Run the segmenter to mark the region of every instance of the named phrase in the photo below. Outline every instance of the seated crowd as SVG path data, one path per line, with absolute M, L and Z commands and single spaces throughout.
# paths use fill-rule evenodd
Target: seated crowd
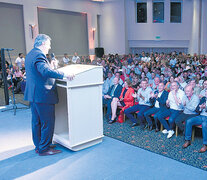
M 167 135 L 167 138 L 171 138 L 175 132 L 175 126 L 177 126 L 180 133 L 184 135 L 185 141 L 182 148 L 186 148 L 191 145 L 192 131 L 192 127 L 202 125 L 203 142 L 203 146 L 198 152 L 203 152 L 207 151 L 207 108 L 206 104 L 207 90 L 207 58 L 203 55 L 197 56 L 196 54 L 192 56 L 181 53 L 172 52 L 171 54 L 157 53 L 145 54 L 143 51 L 141 55 L 127 55 L 123 56 L 115 55 L 104 56 L 103 58 L 98 60 L 103 67 L 104 76 L 103 93 L 103 104 L 108 108 L 105 116 L 108 120 L 109 125 L 115 122 L 124 123 L 124 115 L 132 122 L 130 126 L 134 127 L 140 125 L 142 129 L 147 129 L 151 131 L 155 126 L 155 132 L 159 132 L 159 124 L 165 127 L 162 133 Z
M 131 54 L 122 56 L 109 54 L 95 60 L 91 61 L 89 56 L 78 56 L 76 52 L 71 58 L 65 53 L 61 61 L 57 60 L 54 54 L 46 56 L 53 69 L 70 64 L 85 64 L 103 66 L 104 83 L 103 86 L 103 104 L 107 106 L 106 118 L 110 124 L 115 122 L 124 123 L 124 115 L 132 122 L 131 126 L 134 127 L 140 125 L 142 129 L 148 129 L 151 131 L 155 126 L 155 132 L 159 132 L 159 123 L 165 127 L 162 133 L 166 134 L 168 139 L 174 135 L 175 124 L 185 137 L 185 142 L 182 148 L 187 148 L 191 143 L 192 127 L 202 125 L 203 145 L 199 152 L 203 152 L 207 151 L 207 108 L 206 104 L 207 98 L 207 56 L 203 55 L 197 56 L 196 54 L 192 56 L 182 53 L 173 52 L 169 54 L 161 53 L 149 53 L 142 52 L 142 54 L 131 55 Z M 15 65 L 12 66 L 6 63 L 8 84 L 11 88 L 11 76 L 16 94 L 24 90 L 26 79 L 26 75 L 24 65 L 24 55 L 21 52 L 15 62 Z
M 19 93 L 23 91 L 26 83 L 26 75 L 24 63 L 25 59 L 24 60 L 24 55 L 23 53 L 19 53 L 19 55 L 16 59 L 14 64 L 9 64 L 9 63 L 7 60 L 5 64 L 6 70 L 7 80 L 8 88 L 11 89 L 12 89 L 12 83 L 14 88 L 14 93 Z M 0 87 L 3 83 L 3 81 L 2 68 L 0 68 Z

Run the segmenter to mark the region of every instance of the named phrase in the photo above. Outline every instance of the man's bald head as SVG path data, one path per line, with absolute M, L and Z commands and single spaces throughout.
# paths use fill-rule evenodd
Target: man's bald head
M 191 97 L 193 95 L 193 91 L 194 89 L 192 85 L 187 85 L 185 88 L 185 93 L 187 97 Z

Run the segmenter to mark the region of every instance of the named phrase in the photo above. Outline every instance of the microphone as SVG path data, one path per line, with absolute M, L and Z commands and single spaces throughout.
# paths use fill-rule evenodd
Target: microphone
M 14 49 L 10 48 L 4 48 L 4 50 L 11 51 L 15 50 Z

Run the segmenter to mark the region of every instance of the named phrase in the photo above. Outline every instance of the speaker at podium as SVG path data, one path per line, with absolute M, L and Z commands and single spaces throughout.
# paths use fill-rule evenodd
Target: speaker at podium
M 95 53 L 96 57 L 97 57 L 101 58 L 104 54 L 104 48 L 100 47 L 96 47 L 98 48 L 95 48 Z

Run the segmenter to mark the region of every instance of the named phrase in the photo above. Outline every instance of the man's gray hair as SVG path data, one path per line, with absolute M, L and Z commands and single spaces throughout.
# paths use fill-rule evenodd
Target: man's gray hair
M 191 87 L 193 91 L 194 91 L 194 90 L 193 86 L 188 84 L 188 85 L 185 86 L 184 91 L 187 87 Z
M 176 83 L 179 89 L 180 87 L 180 83 L 177 81 L 175 81 L 170 84 L 171 87 L 172 83 Z
M 48 35 L 44 34 L 39 34 L 36 38 L 34 43 L 34 47 L 38 47 L 42 45 L 42 43 L 48 40 L 52 40 L 51 39 Z

